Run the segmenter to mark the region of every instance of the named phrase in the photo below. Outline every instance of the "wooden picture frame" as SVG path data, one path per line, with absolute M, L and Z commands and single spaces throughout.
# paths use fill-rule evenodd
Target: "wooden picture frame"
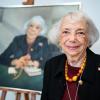
M 24 2 L 23 0 L 23 5 L 34 5 L 34 0 L 25 0 Z
M 0 55 L 1 55 L 11 42 L 15 36 L 23 34 L 23 29 L 24 23 L 34 16 L 39 15 L 43 17 L 46 21 L 48 27 L 48 31 L 51 27 L 53 23 L 54 24 L 57 21 L 68 12 L 73 11 L 77 11 L 81 9 L 81 3 L 79 2 L 75 3 L 70 3 L 54 5 L 36 6 L 6 6 L 0 7 Z M 41 91 L 42 89 L 43 77 L 43 73 L 40 75 L 35 76 L 31 77 L 27 75 L 24 71 L 19 73 L 19 74 L 21 73 L 20 77 L 19 77 L 16 79 L 14 79 L 15 76 L 8 73 L 8 70 L 10 66 L 1 65 L 0 63 L 0 87 L 6 87 L 22 89 L 31 90 L 36 90 Z M 47 33 L 46 34 L 47 36 Z

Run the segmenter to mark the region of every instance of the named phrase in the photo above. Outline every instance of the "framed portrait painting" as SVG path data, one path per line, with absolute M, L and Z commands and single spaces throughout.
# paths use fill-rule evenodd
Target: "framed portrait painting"
M 61 53 L 58 47 L 54 44 L 50 43 L 50 42 L 48 39 L 48 35 L 49 31 L 54 23 L 58 21 L 63 16 L 68 12 L 72 11 L 76 11 L 80 10 L 81 6 L 81 4 L 79 3 L 71 3 L 67 4 L 38 6 L 33 5 L 27 6 L 6 6 L 0 7 L 0 87 L 8 87 L 21 89 L 36 90 L 40 91 L 42 90 L 42 86 L 44 70 L 45 65 L 46 61 L 57 55 Z M 36 22 L 37 19 L 37 22 L 41 21 L 43 25 L 40 29 L 45 28 L 45 31 L 41 32 L 43 34 L 39 34 L 36 36 L 33 35 L 37 33 L 36 32 L 35 30 L 32 34 L 32 27 L 34 27 L 38 30 L 40 26 L 34 26 L 36 25 L 29 22 Z M 30 40 L 31 42 L 32 37 L 34 38 L 32 43 L 29 43 Z M 30 36 L 30 37 L 28 41 L 28 36 Z M 27 28 L 30 27 L 30 30 Z M 40 19 L 38 19 L 36 18 L 40 18 Z M 40 20 L 41 18 L 43 19 L 41 20 Z

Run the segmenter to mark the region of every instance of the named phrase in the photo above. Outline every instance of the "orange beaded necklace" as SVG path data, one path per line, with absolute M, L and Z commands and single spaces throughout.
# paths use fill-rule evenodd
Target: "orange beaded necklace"
M 77 74 L 71 78 L 68 76 L 68 65 L 66 61 L 65 70 L 65 76 L 66 80 L 70 82 L 74 82 L 77 81 L 78 78 L 82 73 L 85 67 L 86 62 L 86 58 L 85 58 L 82 64 L 81 65 L 81 66 Z

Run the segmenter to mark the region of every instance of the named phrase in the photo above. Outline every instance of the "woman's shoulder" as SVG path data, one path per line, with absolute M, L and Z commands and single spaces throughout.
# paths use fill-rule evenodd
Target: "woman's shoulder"
M 15 36 L 15 39 L 21 39 L 26 37 L 26 35 L 19 35 Z
M 36 43 L 39 43 L 41 45 L 45 45 L 43 47 L 48 45 L 48 39 L 46 37 L 42 36 L 38 36 L 36 40 Z
M 95 56 L 98 58 L 96 59 L 100 58 L 100 54 L 96 54 L 95 52 Z
M 46 40 L 47 41 L 48 40 L 47 37 L 43 36 L 38 36 L 38 40 L 42 40 L 42 41 Z
M 54 73 L 58 72 L 56 71 L 58 70 L 62 70 L 64 68 L 62 67 L 66 60 L 66 55 L 64 54 L 60 54 L 60 55 L 53 57 L 46 62 L 45 69 L 50 70 Z
M 48 60 L 47 62 L 53 63 L 54 62 L 59 62 L 64 59 L 66 59 L 66 55 L 64 54 L 60 54 L 58 55 L 53 57 Z
M 88 48 L 87 49 L 87 55 L 97 57 L 95 58 L 100 58 L 100 54 L 95 53 L 94 51 Z
M 96 61 L 99 65 L 100 67 L 100 55 L 99 54 L 95 54 L 95 63 Z
M 13 41 L 23 41 L 26 37 L 26 35 L 18 35 L 14 37 Z

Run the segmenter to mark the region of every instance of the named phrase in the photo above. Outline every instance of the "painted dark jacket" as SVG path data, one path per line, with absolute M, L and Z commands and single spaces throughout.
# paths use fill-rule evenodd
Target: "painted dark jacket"
M 30 50 L 28 51 L 28 45 L 26 41 L 26 35 L 22 35 L 20 36 L 16 36 L 8 47 L 0 56 L 0 64 L 8 65 L 8 66 L 10 65 L 12 60 L 16 58 L 20 58 L 22 56 L 26 55 L 28 53 L 31 55 L 32 60 L 38 60 L 40 63 L 40 67 L 43 68 L 44 68 L 44 63 L 45 63 L 47 59 L 49 59 L 54 56 L 53 50 L 54 52 L 58 52 L 59 50 L 55 45 L 51 44 L 49 44 L 47 38 L 42 36 L 38 36 L 35 41 L 33 45 L 32 45 Z
M 42 93 L 41 100 L 62 100 L 62 99 L 64 92 L 64 91 L 66 87 L 66 82 L 64 74 L 64 69 L 67 58 L 66 57 L 63 53 L 62 55 L 57 56 L 46 62 L 44 73 L 43 88 Z M 88 49 L 87 50 L 87 57 L 86 64 L 82 77 L 83 84 L 81 85 L 79 85 L 78 92 L 79 100 L 100 100 L 100 55 L 98 55 L 94 53 Z

